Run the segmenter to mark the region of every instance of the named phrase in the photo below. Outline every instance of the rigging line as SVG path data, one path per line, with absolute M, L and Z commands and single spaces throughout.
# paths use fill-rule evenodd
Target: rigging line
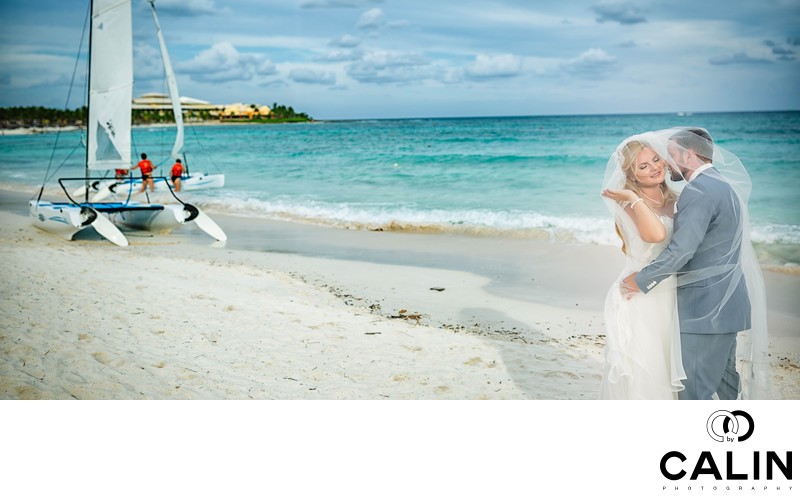
M 135 158 L 140 158 L 140 154 L 137 146 L 136 143 L 133 131 L 133 127 L 132 127 L 130 135 L 131 143 L 132 149 L 133 147 L 133 154 L 131 162 L 131 167 L 133 167 L 133 161 L 135 160 L 139 161 Z
M 182 152 L 182 156 L 184 169 L 184 172 L 186 176 L 191 176 L 189 165 L 188 158 L 185 152 Z
M 133 177 L 132 172 L 131 174 L 129 170 L 129 186 L 127 196 L 125 201 L 124 204 L 127 205 L 130 203 L 131 198 L 133 194 Z M 145 184 L 144 180 L 143 182 L 143 186 Z
M 69 103 L 77 72 L 80 59 L 81 48 L 82 48 L 87 30 L 87 25 L 91 17 L 91 1 L 87 7 L 87 11 L 85 18 L 78 49 L 76 56 L 70 83 L 64 107 L 64 110 L 68 110 Z M 51 176 L 49 176 L 61 132 L 61 127 L 58 127 L 54 143 L 48 163 L 47 169 L 45 173 L 45 179 L 38 194 L 37 202 L 40 201 L 45 185 Z M 66 158 L 56 169 L 53 174 L 66 162 Z M 75 149 L 67 156 L 71 156 Z M 87 127 L 88 125 L 88 115 L 87 117 Z
M 191 130 L 196 142 L 201 150 L 203 151 L 205 156 L 212 165 L 219 173 L 223 173 L 222 169 L 217 165 L 213 159 L 212 154 L 208 153 L 196 133 L 195 126 L 188 126 Z
M 119 194 L 122 190 L 115 190 L 118 188 L 125 188 L 127 191 L 125 202 L 124 200 L 123 205 L 129 205 L 133 194 L 133 190 L 135 178 L 134 179 L 133 174 L 130 170 L 126 179 L 120 179 L 112 191 L 115 196 Z M 119 213 L 124 220 L 124 214 Z
M 70 158 L 75 152 L 78 148 L 82 146 L 82 142 L 79 142 L 79 144 L 75 146 L 56 168 L 53 171 L 50 175 L 45 177 L 45 183 L 49 182 L 56 174 L 67 162 Z M 48 173 L 50 168 L 48 165 Z

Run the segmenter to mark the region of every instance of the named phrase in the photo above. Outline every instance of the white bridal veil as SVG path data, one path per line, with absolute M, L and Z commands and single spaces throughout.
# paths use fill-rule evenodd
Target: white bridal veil
M 621 143 L 609 159 L 604 178 L 604 188 L 625 189 L 626 178 L 622 168 L 624 158 L 623 153 L 630 142 L 637 141 L 653 149 L 673 169 L 672 180 L 667 180 L 668 186 L 682 196 L 697 188 L 685 176 L 693 178 L 691 169 L 680 168 L 678 163 L 689 149 L 709 159 L 714 167 L 701 172 L 714 180 L 708 183 L 719 192 L 724 192 L 723 201 L 718 201 L 700 211 L 708 213 L 708 224 L 717 222 L 712 212 L 727 212 L 737 213 L 738 225 L 728 238 L 711 242 L 712 247 L 700 250 L 670 246 L 665 250 L 673 251 L 681 263 L 677 276 L 677 285 L 699 287 L 704 296 L 713 296 L 713 303 L 699 304 L 690 313 L 685 310 L 681 318 L 682 327 L 690 329 L 694 327 L 720 326 L 726 315 L 749 316 L 750 328 L 737 335 L 737 369 L 741 377 L 741 398 L 746 399 L 770 399 L 771 372 L 768 351 L 768 334 L 765 290 L 762 273 L 752 245 L 748 211 L 748 203 L 752 186 L 749 175 L 738 157 L 712 141 L 707 131 L 701 128 L 673 128 L 634 135 Z M 637 233 L 620 205 L 612 200 L 604 197 L 605 202 L 616 223 L 630 223 L 624 229 Z M 694 263 L 701 260 L 705 261 L 701 266 Z

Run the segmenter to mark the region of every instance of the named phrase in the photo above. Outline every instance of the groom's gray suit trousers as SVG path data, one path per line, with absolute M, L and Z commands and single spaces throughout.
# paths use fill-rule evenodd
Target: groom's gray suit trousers
M 705 400 L 712 399 L 712 395 L 716 392 L 718 397 L 723 400 L 735 400 L 738 396 L 740 384 L 739 374 L 735 370 L 736 354 L 736 339 L 737 333 L 723 334 L 703 334 L 681 333 L 681 347 L 684 367 L 687 377 L 683 382 L 685 389 L 679 392 L 679 400 Z M 728 350 L 727 358 L 717 352 Z

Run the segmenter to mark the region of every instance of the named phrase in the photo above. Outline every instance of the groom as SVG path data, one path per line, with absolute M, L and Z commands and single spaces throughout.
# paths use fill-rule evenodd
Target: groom
M 714 145 L 708 132 L 703 129 L 684 129 L 676 132 L 669 140 L 668 151 L 675 166 L 670 165 L 672 180 L 686 179 L 688 183 L 677 203 L 673 235 L 669 244 L 655 260 L 638 272 L 624 278 L 622 286 L 629 299 L 635 291 L 648 292 L 662 280 L 673 274 L 678 275 L 677 296 L 683 366 L 687 376 L 678 399 L 710 399 L 715 392 L 720 399 L 736 399 L 739 392 L 739 376 L 735 369 L 736 333 L 750 328 L 750 302 L 741 269 L 742 206 L 730 185 L 712 165 Z

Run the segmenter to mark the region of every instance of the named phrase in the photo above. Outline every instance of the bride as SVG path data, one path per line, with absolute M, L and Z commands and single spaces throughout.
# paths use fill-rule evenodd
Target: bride
M 674 275 L 646 294 L 641 294 L 628 301 L 619 291 L 622 278 L 641 269 L 656 257 L 669 243 L 673 227 L 673 215 L 678 194 L 666 184 L 667 163 L 648 143 L 643 135 L 628 139 L 619 146 L 610 160 L 610 176 L 602 193 L 615 217 L 616 230 L 623 242 L 622 250 L 626 256 L 624 267 L 608 292 L 605 304 L 606 338 L 604 375 L 599 396 L 604 399 L 677 399 L 677 393 L 684 388 L 681 381 L 686 378 L 682 367 Z
M 716 320 L 735 289 L 744 281 L 749 299 L 751 327 L 736 334 L 736 369 L 740 374 L 739 396 L 744 399 L 769 399 L 771 394 L 771 370 L 764 284 L 759 263 L 750 236 L 748 203 L 753 184 L 739 157 L 710 140 L 710 135 L 703 130 L 713 150 L 704 173 L 700 169 L 686 177 L 677 160 L 684 160 L 687 153 L 674 138 L 688 130 L 701 136 L 695 129 L 674 128 L 648 132 L 630 137 L 619 145 L 609 160 L 604 181 L 603 198 L 614 218 L 626 258 L 619 275 L 607 293 L 604 314 L 606 329 L 605 363 L 600 397 L 606 399 L 676 399 L 686 377 L 682 362 L 680 322 L 688 324 L 684 334 L 692 335 L 695 322 L 702 319 Z M 677 202 L 679 188 L 691 195 L 683 200 L 696 198 L 700 188 L 691 183 L 697 174 L 708 174 L 728 193 L 715 208 L 742 213 L 730 240 L 717 243 L 723 254 L 711 265 L 692 265 L 702 248 L 670 244 L 674 228 L 685 232 L 694 226 Z M 631 292 L 630 286 L 620 285 L 623 279 L 648 265 L 662 253 L 687 262 L 646 292 Z M 682 313 L 686 315 L 679 317 L 678 295 L 682 289 L 684 297 Z M 667 171 L 674 182 L 685 182 L 666 184 Z M 687 302 L 686 290 L 694 292 Z

